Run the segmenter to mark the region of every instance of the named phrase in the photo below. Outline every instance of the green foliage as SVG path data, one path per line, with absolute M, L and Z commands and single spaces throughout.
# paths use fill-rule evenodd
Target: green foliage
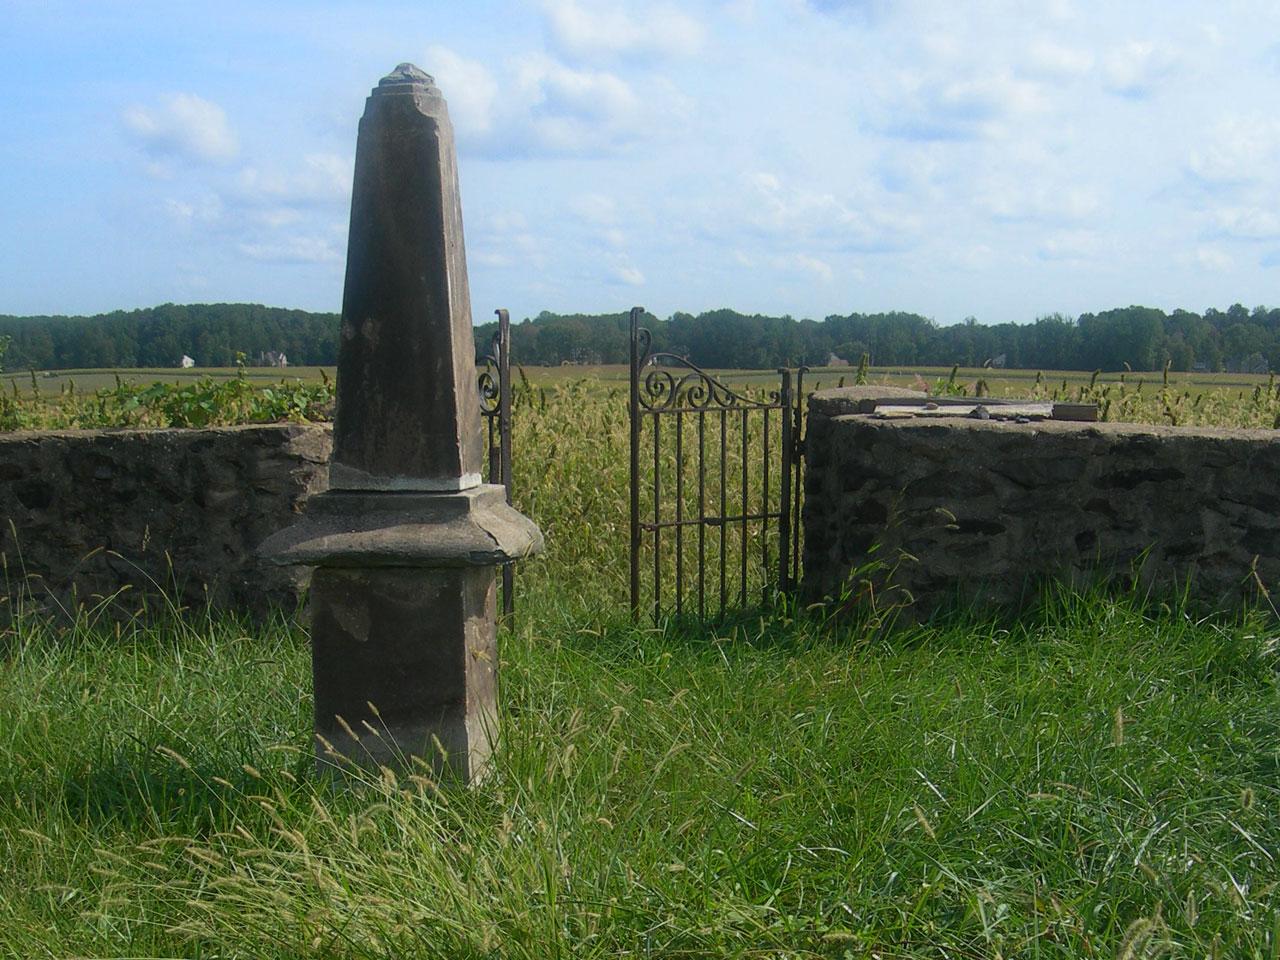
M 165 304 L 154 308 L 84 317 L 0 317 L 0 335 L 12 338 L 9 367 L 19 369 L 87 369 L 91 368 L 176 367 L 185 353 L 205 367 L 231 367 L 239 351 L 255 362 L 269 351 L 284 353 L 294 365 L 331 365 L 336 363 L 339 315 L 266 307 L 255 304 Z
M 1179 387 L 1169 379 L 1169 369 L 1167 365 L 1159 388 L 1149 387 L 1143 378 L 1134 385 L 1123 374 L 1118 382 L 1099 382 L 1097 371 L 1088 383 L 1072 387 L 1066 381 L 1050 390 L 1039 375 L 1032 391 L 1032 398 L 1097 404 L 1101 420 L 1107 421 L 1132 422 L 1185 426 L 1211 426 L 1270 429 L 1280 429 L 1280 387 L 1273 373 L 1266 383 L 1258 383 L 1250 389 L 1198 391 Z
M 860 356 L 855 376 L 854 385 L 861 386 L 869 383 L 869 369 L 870 363 L 869 354 L 864 351 Z
M 10 393 L 0 393 L 0 430 L 46 429 L 143 428 L 195 428 L 269 422 L 323 420 L 332 415 L 333 388 L 326 377 L 319 383 L 282 379 L 276 384 L 259 388 L 245 378 L 243 364 L 234 378 L 202 377 L 191 382 L 138 384 L 116 377 L 115 386 L 86 394 L 77 392 L 73 381 L 56 397 L 41 397 L 34 379 L 30 395 L 20 393 L 15 382 Z

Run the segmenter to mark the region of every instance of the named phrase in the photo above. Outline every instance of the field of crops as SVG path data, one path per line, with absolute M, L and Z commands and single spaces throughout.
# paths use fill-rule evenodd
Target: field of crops
M 195 610 L 117 626 L 91 608 L 68 621 L 19 614 L 0 637 L 0 956 L 31 957 L 634 957 L 1280 957 L 1280 638 L 1274 609 L 1206 618 L 1130 595 L 1046 595 L 1017 619 L 955 619 L 892 630 L 871 615 L 830 621 L 822 609 L 751 608 L 715 626 L 632 624 L 627 616 L 627 422 L 624 381 L 531 370 L 517 391 L 514 497 L 546 532 L 548 554 L 519 570 L 517 617 L 501 629 L 503 743 L 490 779 L 471 791 L 435 782 L 421 770 L 338 793 L 311 773 L 309 648 L 304 627 L 287 613 L 265 626 Z M 1168 409 L 1260 426 L 1276 414 L 1275 385 L 1263 380 L 1204 391 L 1154 375 L 1144 383 L 1071 379 L 1067 391 L 1102 391 L 1119 408 L 1168 423 Z M 129 408 L 159 419 L 166 403 L 223 417 L 219 397 L 270 419 L 273 400 L 251 397 L 232 370 L 223 388 L 197 380 Z M 21 415 L 94 404 L 80 384 L 37 404 L 19 377 Z M 919 376 L 942 389 L 978 389 L 968 374 L 928 370 Z M 809 379 L 829 385 L 852 372 L 819 371 Z M 1038 389 L 1063 389 L 1059 374 Z
M 330 415 L 334 368 L 302 367 L 285 370 L 249 367 L 190 370 L 158 369 L 85 370 L 9 373 L 0 376 L 0 429 L 197 426 L 293 419 L 323 419 Z M 1067 400 L 1098 403 L 1103 419 L 1179 425 L 1280 428 L 1280 387 L 1273 376 L 1222 373 L 1034 371 L 949 368 L 871 368 L 862 371 L 852 368 L 819 368 L 806 372 L 805 391 L 862 382 L 911 387 L 935 393 L 1012 398 Z M 519 386 L 542 395 L 555 388 L 571 385 L 597 395 L 615 394 L 625 404 L 628 371 L 622 366 L 517 367 Z M 736 387 L 763 389 L 778 384 L 774 371 L 712 371 L 717 377 Z

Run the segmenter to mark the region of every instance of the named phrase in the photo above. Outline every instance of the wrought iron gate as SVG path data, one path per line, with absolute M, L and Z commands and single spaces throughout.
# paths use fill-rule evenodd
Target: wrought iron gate
M 666 614 L 722 617 L 731 606 L 745 607 L 758 588 L 763 598 L 773 591 L 789 592 L 799 578 L 801 477 L 800 441 L 804 367 L 793 377 L 792 370 L 780 369 L 778 388 L 754 392 L 748 387 L 735 390 L 678 354 L 652 351 L 652 332 L 641 325 L 642 307 L 630 313 L 630 601 L 634 618 L 642 612 L 642 580 L 648 567 L 654 621 Z M 646 560 L 642 556 L 647 545 L 652 555 Z
M 488 444 L 489 483 L 504 485 L 508 504 L 512 503 L 512 388 L 510 374 L 510 329 L 509 314 L 506 309 L 497 309 L 498 327 L 491 340 L 488 353 L 481 358 L 484 368 L 478 376 L 481 412 L 485 421 Z M 501 575 L 502 595 L 501 609 L 505 616 L 514 612 L 514 563 L 502 565 Z

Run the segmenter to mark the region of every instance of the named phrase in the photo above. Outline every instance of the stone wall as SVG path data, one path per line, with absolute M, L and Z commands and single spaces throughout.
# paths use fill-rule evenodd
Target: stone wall
M 952 602 L 1013 606 L 1025 601 L 1044 580 L 1132 582 L 1135 571 L 1139 582 L 1167 593 L 1190 581 L 1193 598 L 1211 607 L 1231 605 L 1256 594 L 1258 580 L 1275 593 L 1280 586 L 1280 431 L 1179 428 L 1107 423 L 1025 422 L 909 416 L 898 419 L 845 413 L 850 404 L 820 398 L 810 406 L 806 444 L 804 587 L 810 599 L 839 595 L 864 577 L 853 572 L 871 562 L 878 566 L 869 579 L 882 592 L 890 583 L 907 591 L 919 616 Z
M 0 434 L 0 547 L 7 575 L 6 594 L 11 605 L 25 587 L 27 597 L 48 608 L 118 594 L 115 609 L 136 610 L 144 596 L 157 597 L 159 590 L 183 605 L 202 605 L 206 600 L 259 612 L 274 604 L 292 605 L 298 600 L 306 573 L 262 564 L 253 553 L 264 537 L 288 525 L 307 497 L 326 488 L 332 429 L 327 425 L 264 425 L 204 430 L 78 431 Z

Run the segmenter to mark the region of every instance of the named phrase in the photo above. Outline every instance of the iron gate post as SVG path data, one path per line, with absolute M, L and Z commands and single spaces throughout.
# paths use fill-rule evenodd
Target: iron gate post
M 639 324 L 642 308 L 633 307 L 630 312 L 629 324 L 630 332 L 629 418 L 630 432 L 630 606 L 633 620 L 638 620 L 640 613 L 639 558 L 640 546 L 640 509 L 639 486 L 640 436 L 639 369 L 640 358 L 638 346 Z
M 489 465 L 488 482 L 505 487 L 507 504 L 512 504 L 512 392 L 510 373 L 510 328 L 509 311 L 501 308 L 494 311 L 498 319 L 498 329 L 491 339 L 491 352 L 482 358 L 486 368 L 479 378 L 482 415 L 487 421 L 489 447 L 488 454 Z M 514 564 L 508 563 L 501 567 L 502 597 L 502 615 L 507 618 L 514 613 Z
M 781 465 L 779 513 L 779 589 L 783 594 L 790 592 L 791 576 L 791 533 L 792 459 L 794 453 L 792 411 L 792 398 L 791 373 L 788 368 L 780 371 L 782 377 L 780 394 L 781 406 Z

